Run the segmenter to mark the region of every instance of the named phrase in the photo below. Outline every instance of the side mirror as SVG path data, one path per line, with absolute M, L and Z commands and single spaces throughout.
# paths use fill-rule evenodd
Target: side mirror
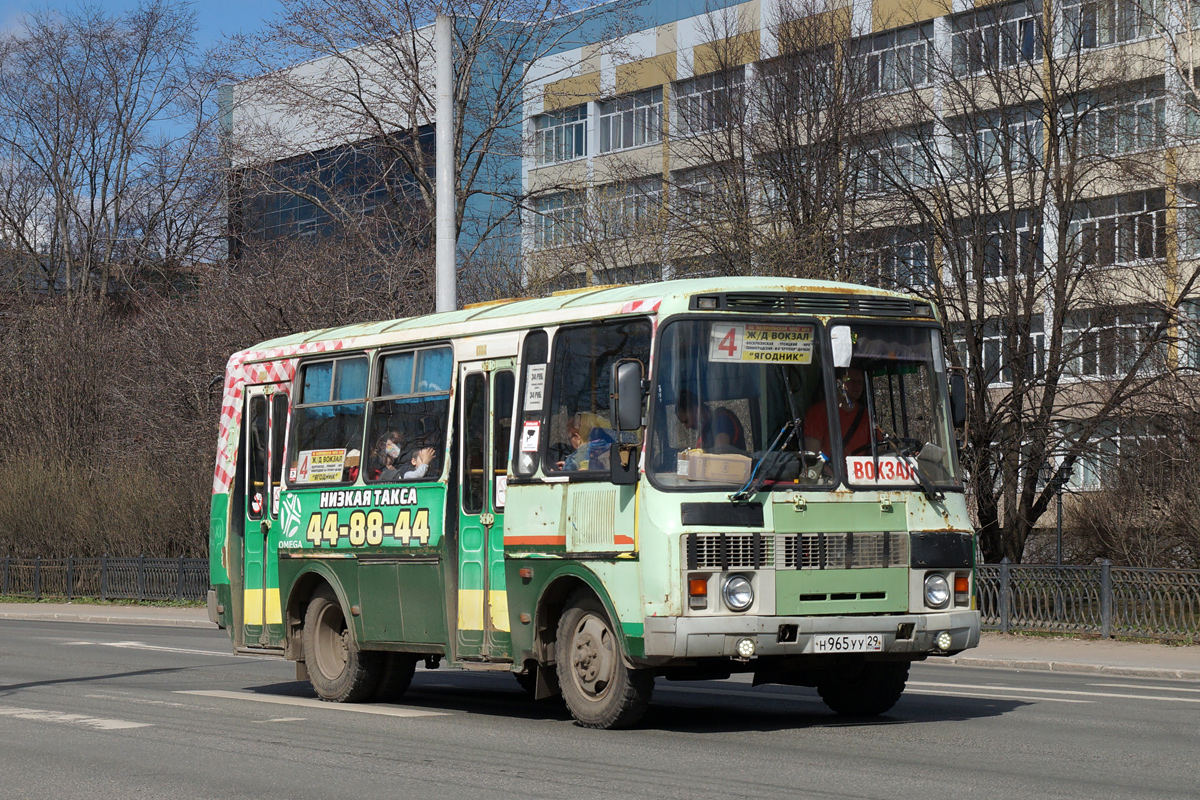
M 951 372 L 949 376 L 949 395 L 952 423 L 957 430 L 965 425 L 967 413 L 967 394 L 964 374 L 958 372 Z
M 642 387 L 642 363 L 636 359 L 617 361 L 612 367 L 610 405 L 610 424 L 615 430 L 623 432 L 638 431 L 642 425 L 643 392 Z

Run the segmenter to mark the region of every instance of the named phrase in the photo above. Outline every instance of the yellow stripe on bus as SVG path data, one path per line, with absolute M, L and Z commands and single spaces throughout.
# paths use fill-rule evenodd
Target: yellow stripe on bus
M 263 589 L 245 589 L 243 604 L 243 624 L 248 625 L 261 626 L 263 622 Z M 282 624 L 280 591 L 276 588 L 266 590 L 266 624 Z
M 491 622 L 494 630 L 504 632 L 511 632 L 511 627 L 509 617 L 509 612 L 506 591 L 491 591 L 489 594 L 489 605 Z
M 460 589 L 458 593 L 458 629 L 463 630 L 469 630 L 480 631 L 484 629 L 484 590 L 470 590 Z

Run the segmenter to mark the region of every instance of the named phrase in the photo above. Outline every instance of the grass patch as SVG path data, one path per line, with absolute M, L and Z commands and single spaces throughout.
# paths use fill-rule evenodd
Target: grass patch
M 74 597 L 69 600 L 65 597 L 57 597 L 43 596 L 40 601 L 28 596 L 6 595 L 0 595 L 0 603 L 25 604 L 52 604 L 59 605 L 63 604 L 97 606 L 128 606 L 174 608 L 206 608 L 206 601 L 145 600 L 141 601 L 125 599 L 102 600 L 98 598 L 80 597 Z

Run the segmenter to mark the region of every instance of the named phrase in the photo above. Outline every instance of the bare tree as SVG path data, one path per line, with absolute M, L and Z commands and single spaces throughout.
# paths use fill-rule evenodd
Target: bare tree
M 481 4 L 434 3 L 427 0 L 285 0 L 283 14 L 262 36 L 241 43 L 255 78 L 236 86 L 233 108 L 237 122 L 228 142 L 242 181 L 252 175 L 257 190 L 299 196 L 335 229 L 388 222 L 407 224 L 383 238 L 382 260 L 397 252 L 396 243 L 421 246 L 429 239 L 435 201 L 432 136 L 435 101 L 432 28 L 437 10 L 454 17 L 456 228 L 460 234 L 460 270 L 474 263 L 518 274 L 519 260 L 503 257 L 519 247 L 518 211 L 524 198 L 520 180 L 524 90 L 534 64 L 577 43 L 604 41 L 626 22 L 625 4 L 613 3 L 584 14 L 562 0 L 495 0 Z M 298 158 L 295 170 L 279 169 L 286 158 Z M 355 192 L 337 190 L 353 174 Z M 491 283 L 474 280 L 473 291 Z M 564 76 L 574 65 L 562 64 Z
M 219 229 L 212 225 L 218 195 L 198 168 L 212 139 L 214 77 L 200 69 L 204 57 L 195 49 L 193 13 L 169 0 L 147 0 L 126 12 L 114 15 L 89 6 L 65 13 L 42 11 L 26 16 L 23 27 L 0 37 L 0 237 L 12 253 L 13 287 L 102 296 L 126 280 L 129 264 L 153 264 L 158 268 L 216 254 Z
M 953 326 L 953 360 L 966 368 L 973 392 L 970 429 L 964 450 L 979 522 L 981 548 L 987 560 L 1021 560 L 1027 538 L 1054 498 L 1053 481 L 1042 480 L 1046 463 L 1065 476 L 1118 425 L 1136 420 L 1173 364 L 1167 357 L 1174 317 L 1195 286 L 1196 272 L 1175 259 L 1162 178 L 1165 140 L 1163 74 L 1154 60 L 1119 51 L 1093 54 L 1084 46 L 1086 30 L 1058 19 L 1059 9 L 1031 1 L 982 7 L 952 19 L 949 40 L 926 45 L 925 69 L 909 73 L 904 93 L 875 102 L 878 132 L 860 145 L 868 172 L 863 188 L 877 193 L 896 225 L 915 228 L 928 247 L 928 293 Z

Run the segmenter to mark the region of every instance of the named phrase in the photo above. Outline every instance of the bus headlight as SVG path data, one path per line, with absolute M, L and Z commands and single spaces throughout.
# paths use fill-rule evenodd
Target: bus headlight
M 924 583 L 925 604 L 931 608 L 942 608 L 948 603 L 951 595 L 949 584 L 943 575 L 935 573 L 927 576 Z
M 754 593 L 750 581 L 743 575 L 732 575 L 724 583 L 722 593 L 724 603 L 730 610 L 738 612 L 744 611 L 752 605 L 754 598 Z

